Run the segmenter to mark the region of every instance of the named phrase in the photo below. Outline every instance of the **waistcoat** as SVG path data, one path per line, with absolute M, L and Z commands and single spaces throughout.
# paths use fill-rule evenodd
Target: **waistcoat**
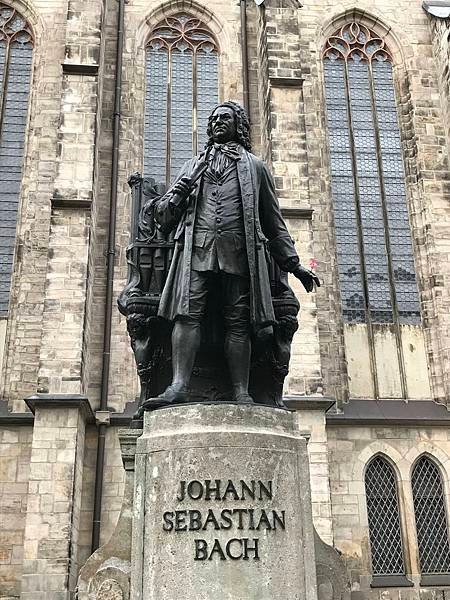
M 219 177 L 208 170 L 203 177 L 202 185 L 197 204 L 193 243 L 192 269 L 199 271 L 225 272 L 238 275 L 246 275 L 248 271 L 241 193 L 235 161 Z

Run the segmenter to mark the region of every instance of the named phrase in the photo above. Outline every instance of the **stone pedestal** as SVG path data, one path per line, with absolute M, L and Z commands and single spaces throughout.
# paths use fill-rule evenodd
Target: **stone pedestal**
M 126 478 L 123 508 L 112 538 L 88 559 L 79 575 L 77 600 L 296 600 L 348 600 L 349 594 L 344 565 L 335 550 L 323 542 L 314 531 L 311 511 L 309 466 L 305 438 L 300 434 L 297 413 L 270 408 L 221 404 L 211 405 L 200 404 L 163 409 L 144 415 L 144 430 L 129 429 L 119 431 Z
M 317 596 L 313 525 L 312 521 L 306 440 L 299 434 L 293 413 L 272 408 L 225 405 L 196 405 L 163 409 L 145 415 L 143 436 L 137 441 L 136 458 L 131 587 L 132 600 L 296 600 L 315 600 Z

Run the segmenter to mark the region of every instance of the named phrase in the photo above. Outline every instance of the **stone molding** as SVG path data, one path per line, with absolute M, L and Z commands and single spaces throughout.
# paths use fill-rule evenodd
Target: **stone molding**
M 9 426 L 22 424 L 23 425 L 33 425 L 34 421 L 34 415 L 29 412 L 13 412 L 9 410 L 8 402 L 4 400 L 0 400 L 0 425 L 5 425 Z
M 314 212 L 312 208 L 306 207 L 281 207 L 282 216 L 285 218 L 296 218 L 301 219 L 308 220 L 312 219 L 313 212 Z
M 391 576 L 373 576 L 370 586 L 372 588 L 400 587 L 414 587 L 414 583 L 407 578 L 406 575 L 393 575 Z
M 386 425 L 393 422 L 398 426 L 441 426 L 448 427 L 450 423 L 450 413 L 444 405 L 438 404 L 432 400 L 415 400 L 407 402 L 403 400 L 393 400 L 387 399 L 383 400 L 369 399 L 353 399 L 342 405 L 342 412 L 327 414 L 327 426 L 352 425 Z
M 297 411 L 306 410 L 323 410 L 325 413 L 335 405 L 336 400 L 332 398 L 317 396 L 318 397 L 310 396 L 302 396 L 290 395 L 283 398 L 286 407 Z
M 90 64 L 68 63 L 63 63 L 62 65 L 63 73 L 68 73 L 78 75 L 90 75 L 95 76 L 98 74 L 99 66 L 98 64 Z
M 301 88 L 305 79 L 296 77 L 269 77 L 269 80 L 271 87 L 285 88 L 289 87 L 290 88 L 294 87 L 295 88 Z
M 73 394 L 36 394 L 25 399 L 25 403 L 33 414 L 33 416 L 38 408 L 79 408 L 86 422 L 90 423 L 95 422 L 95 417 L 87 397 L 83 395 Z
M 92 207 L 92 199 L 78 198 L 70 198 L 66 197 L 62 198 L 53 196 L 51 200 L 52 209 L 69 209 L 80 208 L 88 210 Z

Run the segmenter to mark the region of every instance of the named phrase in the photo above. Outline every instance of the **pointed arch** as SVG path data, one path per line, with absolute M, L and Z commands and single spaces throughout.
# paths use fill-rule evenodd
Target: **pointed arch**
M 2 183 L 0 194 L 0 211 L 1 215 L 0 236 L 0 317 L 7 317 L 9 308 L 9 300 L 15 248 L 15 243 L 21 186 L 26 132 L 28 116 L 32 69 L 34 38 L 30 24 L 15 7 L 1 2 L 0 7 L 0 176 Z
M 199 20 L 205 25 L 215 38 L 220 50 L 229 47 L 230 40 L 227 31 L 225 23 L 221 22 L 211 10 L 204 5 L 200 4 L 194 0 L 172 0 L 168 2 L 164 1 L 149 12 L 143 20 L 138 30 L 138 38 L 141 45 L 145 45 L 154 28 L 165 19 L 179 13 L 186 13 Z
M 392 63 L 396 66 L 404 63 L 404 51 L 397 35 L 393 28 L 384 21 L 382 13 L 374 7 L 370 12 L 356 8 L 348 9 L 337 14 L 323 24 L 321 28 L 322 46 L 330 36 L 350 23 L 356 23 L 374 32 L 375 36 L 384 40 L 390 51 L 392 58 Z
M 387 457 L 378 452 L 368 463 L 365 472 L 364 481 L 365 485 L 372 567 L 373 577 L 398 576 L 404 576 L 406 572 L 404 557 L 399 504 L 397 478 L 393 467 Z
M 412 468 L 411 480 L 420 564 L 422 575 L 450 574 L 450 545 L 448 519 L 442 475 L 440 469 L 431 455 L 424 453 L 416 460 Z
M 412 469 L 420 458 L 424 455 L 429 456 L 437 465 L 441 472 L 445 481 L 445 486 L 450 480 L 450 458 L 447 453 L 431 440 L 422 440 L 410 448 L 405 456 L 405 458 L 409 465 L 408 479 L 411 480 Z
M 20 14 L 27 24 L 33 38 L 34 46 L 38 45 L 36 40 L 45 32 L 45 22 L 40 13 L 36 9 L 33 3 L 29 0 L 7 0 L 0 3 L 0 4 L 5 5 L 15 10 L 16 14 Z

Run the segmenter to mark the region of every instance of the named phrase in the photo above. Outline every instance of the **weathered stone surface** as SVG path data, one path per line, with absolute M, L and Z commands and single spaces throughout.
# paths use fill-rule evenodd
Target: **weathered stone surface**
M 123 600 L 124 596 L 122 590 L 117 582 L 113 580 L 105 580 L 101 585 L 98 591 L 96 596 L 96 600 Z
M 350 600 L 350 586 L 343 562 L 340 558 L 338 553 L 330 546 L 323 542 L 317 533 L 315 533 L 315 556 L 318 594 L 318 600 Z
M 449 51 L 448 20 L 430 19 L 422 8 L 422 0 L 314 0 L 294 13 L 295 2 L 265 0 L 266 15 L 254 2 L 247 2 L 248 14 L 251 118 L 255 153 L 278 165 L 277 184 L 284 205 L 313 207 L 313 222 L 290 218 L 290 232 L 304 250 L 303 261 L 316 257 L 323 284 L 315 297 L 300 293 L 303 324 L 295 339 L 288 393 L 308 393 L 322 384 L 324 393 L 344 401 L 348 392 L 348 376 L 340 310 L 324 102 L 321 53 L 326 36 L 347 19 L 357 18 L 389 34 L 388 42 L 395 54 L 395 77 L 417 274 L 420 282 L 427 357 L 434 400 L 449 401 L 449 376 L 449 212 L 448 149 L 450 140 L 448 55 Z M 105 274 L 105 257 L 109 204 L 116 23 L 118 3 L 111 0 L 36 0 L 32 3 L 11 1 L 28 20 L 36 38 L 33 82 L 17 232 L 17 247 L 1 382 L 2 396 L 13 410 L 24 411 L 23 397 L 36 392 L 38 376 L 49 392 L 80 386 L 95 406 L 100 390 Z M 429 597 L 429 591 L 421 591 L 411 493 L 403 447 L 420 448 L 447 465 L 450 449 L 445 428 L 380 428 L 372 431 L 357 425 L 331 435 L 331 443 L 314 427 L 309 448 L 313 477 L 314 520 L 322 536 L 342 550 L 352 582 L 354 600 L 398 597 L 398 591 L 369 590 L 371 572 L 364 490 L 351 473 L 365 449 L 398 448 L 401 456 L 402 486 L 407 522 L 405 538 L 416 588 L 400 590 L 402 599 Z M 126 178 L 141 165 L 145 81 L 143 48 L 146 37 L 161 15 L 186 9 L 212 29 L 220 47 L 220 97 L 242 100 L 242 71 L 240 61 L 239 2 L 134 0 L 126 5 L 126 46 L 124 52 L 124 75 L 115 289 L 120 290 L 126 277 L 125 248 L 128 242 L 130 209 Z M 19 598 L 23 568 L 23 536 L 27 503 L 31 515 L 45 514 L 52 523 L 60 519 L 58 512 L 48 512 L 46 489 L 53 493 L 53 482 L 36 476 L 46 470 L 34 465 L 29 479 L 32 430 L 22 425 L 4 430 L 1 445 L 1 532 L 0 598 Z M 114 314 L 109 405 L 119 412 L 137 389 L 124 321 Z M 101 539 L 109 539 L 116 525 L 122 503 L 124 474 L 115 427 L 107 432 Z M 96 432 L 87 428 L 78 545 L 81 564 L 87 558 L 91 540 L 93 484 L 96 454 Z M 286 67 L 294 79 L 299 68 L 304 88 L 271 94 L 269 76 L 282 78 Z M 33 440 L 33 460 L 50 463 L 66 439 L 58 439 L 52 449 L 48 439 Z M 98 75 L 62 74 L 61 63 L 100 64 Z M 87 200 L 92 197 L 92 211 L 67 207 L 72 199 Z M 54 439 L 64 427 L 55 415 L 50 425 Z M 326 466 L 319 466 L 330 451 L 331 503 Z M 65 495 L 62 490 L 55 506 L 64 510 Z M 441 600 L 449 591 L 434 590 L 435 597 Z M 59 190 L 59 207 L 50 205 Z M 86 267 L 87 231 L 89 227 L 89 255 Z M 65 281 L 76 283 L 75 290 L 65 286 Z M 83 163 L 74 175 L 74 161 Z M 91 131 L 95 112 L 96 135 Z
M 32 600 L 44 598 L 48 600 L 61 600 L 69 597 L 75 586 L 78 573 L 78 550 L 82 473 L 86 412 L 83 400 L 79 399 L 62 398 L 58 404 L 54 402 L 48 404 L 44 395 L 33 399 L 35 418 L 31 448 L 27 510 L 23 540 L 24 559 L 21 586 L 21 599 Z
M 188 407 L 164 409 L 145 415 L 144 432 L 137 445 L 132 567 L 132 600 L 171 600 L 182 597 L 187 600 L 274 600 L 316 599 L 314 547 L 306 440 L 299 434 L 293 413 L 273 409 L 227 405 L 197 405 Z
M 131 567 L 131 543 L 132 528 L 135 456 L 136 442 L 142 431 L 135 429 L 129 430 L 120 430 L 119 435 L 121 446 L 123 463 L 126 473 L 124 497 L 122 507 L 116 527 L 111 538 L 90 557 L 80 571 L 77 587 L 77 600 L 129 600 L 129 583 Z

